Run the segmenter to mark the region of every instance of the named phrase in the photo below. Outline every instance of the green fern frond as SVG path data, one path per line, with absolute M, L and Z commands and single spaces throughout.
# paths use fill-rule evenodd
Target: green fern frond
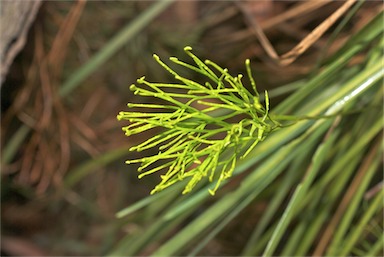
M 239 158 L 244 158 L 259 142 L 264 140 L 271 132 L 281 125 L 269 116 L 269 98 L 266 90 L 264 105 L 261 104 L 254 79 L 252 77 L 249 60 L 246 61 L 246 68 L 253 92 L 251 93 L 242 83 L 243 75 L 231 76 L 229 72 L 210 60 L 204 62 L 191 52 L 192 47 L 185 47 L 185 51 L 194 61 L 194 65 L 183 62 L 174 57 L 169 58 L 172 62 L 202 75 L 207 79 L 204 83 L 199 83 L 184 77 L 180 75 L 154 55 L 154 59 L 166 70 L 174 76 L 178 83 L 155 83 L 147 81 L 144 76 L 136 81 L 138 85 L 133 85 L 129 88 L 137 95 L 164 100 L 165 104 L 128 103 L 129 111 L 123 111 L 118 114 L 118 120 L 128 120 L 131 124 L 122 128 L 127 136 L 138 134 L 151 129 L 159 127 L 165 129 L 157 135 L 130 149 L 138 152 L 149 149 L 156 148 L 157 154 L 133 160 L 128 160 L 126 164 L 141 163 L 139 178 L 157 172 L 165 170 L 165 174 L 160 176 L 162 180 L 150 193 L 158 192 L 181 180 L 190 179 L 182 194 L 190 192 L 201 179 L 207 179 L 216 185 L 209 192 L 213 195 L 224 180 L 230 178 Z

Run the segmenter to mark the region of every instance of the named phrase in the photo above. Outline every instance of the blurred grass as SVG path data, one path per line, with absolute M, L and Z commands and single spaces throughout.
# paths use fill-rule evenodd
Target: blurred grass
M 147 26 L 150 22 L 170 5 L 174 0 L 160 0 L 152 5 L 150 8 L 138 16 L 133 22 L 128 24 L 114 37 L 96 54 L 86 63 L 82 67 L 78 69 L 65 81 L 60 89 L 60 95 L 64 97 L 68 94 L 75 88 L 85 79 L 115 54 L 134 37 Z
M 273 184 L 278 188 L 277 197 L 273 197 L 260 223 L 256 227 L 241 255 L 248 256 L 274 256 L 285 254 L 296 256 L 310 255 L 317 245 L 317 239 L 326 236 L 323 230 L 332 225 L 328 222 L 343 197 L 350 182 L 369 151 L 373 151 L 372 161 L 361 167 L 364 172 L 363 179 L 357 186 L 358 194 L 343 212 L 343 218 L 333 226 L 335 233 L 323 247 L 316 249 L 316 255 L 350 256 L 359 237 L 373 215 L 383 209 L 382 200 L 383 189 L 375 196 L 374 200 L 367 202 L 361 197 L 371 183 L 373 176 L 378 175 L 382 149 L 373 143 L 380 137 L 383 126 L 382 111 L 379 107 L 383 99 L 382 84 L 384 73 L 382 59 L 375 52 L 383 50 L 380 40 L 383 34 L 382 12 L 360 31 L 339 51 L 301 88 L 294 93 L 272 111 L 276 114 L 281 112 L 299 115 L 341 114 L 335 118 L 299 122 L 298 124 L 277 132 L 255 149 L 252 155 L 242 162 L 237 169 L 237 174 L 244 172 L 246 168 L 251 168 L 238 187 L 215 198 L 214 202 L 196 216 L 189 217 L 186 225 L 180 227 L 180 231 L 168 237 L 156 237 L 155 241 L 161 244 L 152 252 L 152 256 L 199 255 L 206 245 L 233 219 L 262 194 L 265 189 Z M 143 244 L 141 249 L 129 247 L 134 236 L 124 239 L 124 243 L 111 252 L 111 255 L 127 254 L 134 255 L 151 246 L 151 235 L 164 232 L 163 226 L 169 222 L 164 215 L 147 222 L 146 229 L 139 237 L 148 239 L 147 244 Z M 183 222 L 183 217 L 193 209 L 197 210 L 207 199 L 202 188 L 200 192 L 182 197 L 181 203 L 169 205 L 166 209 L 168 213 L 174 211 L 179 215 L 172 215 L 173 221 Z M 352 67 L 348 64 L 354 57 L 363 52 L 369 52 L 364 63 Z M 365 202 L 370 206 L 363 214 L 356 207 Z M 352 219 L 361 220 L 356 227 L 349 223 Z M 146 202 L 151 206 L 150 202 L 146 197 L 141 203 L 143 208 Z M 125 213 L 131 213 L 132 209 L 118 213 L 120 217 Z M 146 208 L 137 210 L 144 215 Z M 352 110 L 353 114 L 342 114 Z M 164 194 L 156 198 L 158 202 Z M 168 195 L 176 193 L 170 191 Z M 283 179 L 279 178 L 284 173 Z M 193 245 L 197 248 L 189 248 Z M 181 209 L 185 212 L 176 211 Z
M 273 114 L 313 115 L 344 113 L 332 119 L 306 120 L 278 132 L 256 148 L 250 156 L 238 165 L 235 177 L 213 197 L 208 194 L 206 185 L 188 196 L 180 196 L 181 183 L 168 190 L 132 203 L 136 199 L 146 194 L 151 180 L 136 181 L 136 174 L 131 167 L 110 168 L 111 163 L 121 162 L 131 142 L 122 140 L 120 129 L 106 130 L 120 143 L 118 147 L 101 151 L 94 155 L 84 154 L 71 145 L 75 157 L 63 181 L 65 192 L 50 191 L 42 198 L 33 194 L 30 186 L 15 186 L 12 181 L 13 174 L 1 181 L 11 184 L 2 187 L 2 197 L 14 192 L 16 198 L 24 191 L 28 192 L 28 209 L 37 212 L 45 221 L 54 220 L 48 229 L 38 231 L 42 244 L 60 254 L 151 255 L 216 255 L 272 256 L 284 255 L 299 256 L 312 254 L 346 256 L 356 254 L 363 256 L 381 255 L 383 249 L 381 213 L 383 209 L 383 187 L 369 199 L 365 194 L 382 179 L 382 119 L 383 41 L 382 13 L 356 32 L 341 49 L 329 56 L 323 53 L 318 68 L 311 73 L 294 72 L 316 63 L 311 52 L 306 62 L 284 68 L 273 68 L 257 48 L 257 44 L 247 31 L 240 31 L 244 36 L 236 34 L 241 26 L 241 15 L 236 16 L 230 4 L 222 3 L 223 10 L 208 2 L 201 17 L 186 30 L 180 33 L 173 31 L 182 25 L 165 19 L 173 14 L 169 8 L 172 0 L 154 2 L 138 2 L 129 4 L 150 7 L 141 13 L 119 9 L 118 18 L 102 3 L 84 24 L 85 29 L 104 19 L 99 10 L 104 10 L 106 24 L 88 38 L 80 33 L 75 34 L 76 50 L 68 57 L 77 61 L 84 60 L 78 69 L 70 60 L 66 65 L 62 86 L 57 90 L 72 113 L 80 115 L 97 87 L 112 88 L 95 107 L 96 116 L 84 122 L 97 129 L 107 117 L 115 117 L 108 107 L 107 94 L 116 94 L 117 105 L 123 107 L 129 91 L 125 89 L 135 78 L 133 72 L 153 72 L 150 76 L 165 79 L 148 60 L 154 50 L 163 56 L 179 54 L 189 39 L 200 55 L 223 63 L 233 72 L 238 72 L 245 58 L 255 57 L 255 69 L 260 75 L 258 86 L 269 89 L 270 96 L 280 97 L 282 101 L 273 99 L 278 105 L 272 108 Z M 25 141 L 33 129 L 26 125 L 11 133 L 13 137 L 4 141 L 8 144 L 2 149 L 1 165 L 10 164 L 22 154 Z M 349 21 L 359 13 L 359 7 L 370 3 L 360 1 L 349 13 L 329 40 L 335 40 L 349 32 Z M 114 201 L 119 201 L 118 221 L 112 215 L 116 210 L 104 206 L 113 206 Z M 280 28 L 270 35 L 277 43 L 282 42 Z M 155 17 L 166 8 L 168 12 L 155 22 Z M 47 133 L 52 142 L 60 140 Z M 108 175 L 113 174 L 114 180 L 108 181 Z M 105 33 L 113 35 L 101 40 Z M 108 165 L 108 170 L 97 172 Z M 99 148 L 94 141 L 91 147 Z M 349 200 L 347 193 L 354 195 Z M 119 30 L 107 31 L 111 27 Z M 29 235 L 26 231 L 19 234 Z
M 127 43 L 138 33 L 146 27 L 152 20 L 169 6 L 174 0 L 162 0 L 152 5 L 146 12 L 144 12 L 138 16 L 136 20 L 128 24 L 95 55 L 87 62 L 73 73 L 63 84 L 60 89 L 59 94 L 61 97 L 65 97 L 78 86 L 91 74 L 102 65 Z M 9 142 L 4 148 L 4 153 L 1 160 L 2 165 L 8 164 L 13 158 L 17 150 L 27 135 L 30 128 L 24 125 L 20 127 Z

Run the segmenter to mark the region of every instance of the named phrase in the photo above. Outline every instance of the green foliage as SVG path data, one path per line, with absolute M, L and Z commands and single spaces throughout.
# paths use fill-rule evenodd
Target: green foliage
M 265 91 L 265 107 L 261 104 L 254 80 L 251 73 L 249 59 L 245 62 L 253 93 L 249 92 L 242 84 L 242 74 L 234 77 L 227 70 L 208 60 L 203 62 L 191 52 L 192 47 L 185 47 L 185 51 L 195 62 L 195 66 L 183 62 L 174 57 L 169 59 L 179 65 L 203 75 L 208 80 L 203 83 L 199 83 L 183 77 L 161 61 L 158 56 L 154 55 L 155 60 L 177 79 L 180 83 L 154 83 L 146 81 L 144 76 L 136 81 L 142 86 L 131 85 L 131 90 L 137 95 L 148 97 L 150 102 L 157 98 L 163 100 L 165 104 L 147 104 L 129 103 L 128 107 L 134 110 L 129 112 L 120 112 L 117 117 L 120 120 L 128 120 L 131 124 L 123 128 L 127 136 L 141 133 L 150 129 L 160 127 L 166 129 L 160 133 L 140 144 L 131 148 L 131 151 L 141 151 L 157 147 L 159 152 L 152 156 L 127 161 L 127 164 L 141 163 L 140 172 L 140 178 L 164 169 L 168 171 L 161 177 L 162 181 L 151 193 L 158 192 L 179 181 L 189 179 L 183 193 L 189 193 L 201 179 L 208 177 L 210 182 L 216 181 L 215 187 L 208 191 L 213 195 L 223 180 L 231 177 L 238 159 L 245 158 L 255 147 L 259 142 L 264 140 L 271 132 L 280 126 L 278 122 L 272 119 L 269 114 L 269 95 Z
M 118 213 L 119 218 L 125 217 L 141 225 L 138 233 L 127 234 L 109 255 L 129 255 L 148 254 L 148 249 L 152 249 L 151 256 L 200 255 L 209 253 L 207 245 L 220 233 L 234 234 L 241 230 L 241 242 L 237 242 L 238 251 L 230 254 L 244 256 L 350 256 L 355 253 L 362 256 L 381 255 L 383 248 L 382 233 L 370 233 L 364 236 L 377 219 L 382 217 L 384 190 L 381 186 L 373 196 L 367 197 L 367 193 L 382 180 L 382 164 L 383 98 L 382 83 L 384 76 L 382 57 L 384 47 L 382 17 L 381 13 L 358 32 L 336 53 L 323 63 L 316 74 L 277 89 L 282 93 L 286 87 L 297 89 L 272 110 L 276 113 L 299 117 L 308 116 L 335 115 L 331 118 L 314 120 L 304 119 L 288 127 L 269 134 L 267 139 L 259 143 L 243 158 L 239 158 L 233 171 L 234 175 L 242 174 L 241 183 L 234 187 L 222 188 L 223 193 L 212 199 L 206 192 L 210 185 L 197 188 L 190 194 L 180 196 L 180 189 L 186 184 L 178 183 L 166 190 L 137 202 Z M 365 56 L 365 61 L 358 63 L 350 61 L 359 56 Z M 257 221 L 253 227 L 243 222 L 244 218 Z M 231 222 L 235 222 L 237 230 L 225 231 Z M 254 206 L 266 207 L 256 214 Z M 352 115 L 337 115 L 352 111 Z M 276 117 L 268 111 L 268 117 Z M 278 94 L 271 90 L 269 95 Z M 268 121 L 272 127 L 277 124 Z M 232 180 L 227 178 L 222 184 Z M 141 217 L 147 217 L 143 222 Z M 238 216 L 242 212 L 245 216 Z

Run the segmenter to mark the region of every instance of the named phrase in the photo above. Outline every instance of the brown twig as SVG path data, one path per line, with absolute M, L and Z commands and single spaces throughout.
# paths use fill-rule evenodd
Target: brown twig
M 319 39 L 350 7 L 357 1 L 355 0 L 348 0 L 338 9 L 329 17 L 318 26 L 310 33 L 299 43 L 292 49 L 283 55 L 279 56 L 265 34 L 262 28 L 259 24 L 252 16 L 249 12 L 244 6 L 240 4 L 240 8 L 244 14 L 247 21 L 250 25 L 255 34 L 259 40 L 262 46 L 270 58 L 274 61 L 281 66 L 285 66 L 290 64 L 294 61 Z
M 301 2 L 296 6 L 287 11 L 273 17 L 260 24 L 261 28 L 265 31 L 294 17 L 312 12 L 312 11 L 317 9 L 333 1 L 327 0 L 323 0 L 321 1 L 305 1 Z
M 68 47 L 68 45 L 73 36 L 73 34 L 80 18 L 86 3 L 86 0 L 78 0 L 76 4 L 72 8 L 62 23 L 58 32 L 55 38 L 52 46 L 50 51 L 48 55 L 48 63 L 50 64 L 52 72 L 54 73 L 56 77 L 59 77 L 66 54 Z
M 8 115 L 10 118 L 16 114 L 21 120 L 27 122 L 33 130 L 31 136 L 28 140 L 22 154 L 22 158 L 17 181 L 21 183 L 36 186 L 36 192 L 40 194 L 44 193 L 53 182 L 57 186 L 61 185 L 61 180 L 69 166 L 70 158 L 70 138 L 69 123 L 67 117 L 66 111 L 58 94 L 58 83 L 60 74 L 68 46 L 83 10 L 85 4 L 85 0 L 78 0 L 71 10 L 62 21 L 59 31 L 54 40 L 53 45 L 48 54 L 45 52 L 42 29 L 38 23 L 35 27 L 35 42 L 34 63 L 37 65 L 32 65 L 29 72 L 30 77 L 35 78 L 39 77 L 39 83 L 34 79 L 28 79 L 24 90 L 19 94 L 20 98 L 12 107 Z

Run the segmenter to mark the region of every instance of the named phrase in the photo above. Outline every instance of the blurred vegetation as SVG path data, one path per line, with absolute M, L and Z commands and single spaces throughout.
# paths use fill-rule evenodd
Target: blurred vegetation
M 252 24 L 256 21 L 277 53 L 286 53 L 343 6 L 345 2 L 326 2 L 310 7 L 306 1 L 150 1 L 88 2 L 80 1 L 44 2 L 29 35 L 26 47 L 13 64 L 1 92 L 2 121 L 1 187 L 2 255 L 51 255 L 162 255 L 252 255 L 278 256 L 282 255 L 383 256 L 383 250 L 383 124 L 383 14 L 380 2 L 360 1 L 348 8 L 338 20 L 289 65 L 282 65 L 267 52 Z M 314 116 L 343 113 L 333 118 L 301 121 L 295 125 L 274 133 L 236 166 L 234 177 L 212 197 L 207 193 L 207 185 L 202 185 L 190 194 L 182 196 L 183 182 L 150 197 L 149 192 L 159 182 L 154 175 L 138 180 L 137 166 L 123 164 L 126 159 L 140 158 L 139 154 L 128 152 L 130 147 L 154 135 L 154 130 L 142 136 L 125 137 L 115 115 L 130 102 L 141 102 L 142 98 L 131 93 L 128 87 L 144 74 L 148 80 L 169 82 L 173 79 L 153 61 L 152 54 L 156 53 L 164 59 L 170 56 L 186 59 L 182 48 L 189 44 L 200 58 L 213 60 L 233 74 L 244 73 L 244 60 L 249 57 L 259 91 L 269 89 L 271 112 L 277 114 Z M 182 74 L 197 80 L 202 78 L 181 69 Z

